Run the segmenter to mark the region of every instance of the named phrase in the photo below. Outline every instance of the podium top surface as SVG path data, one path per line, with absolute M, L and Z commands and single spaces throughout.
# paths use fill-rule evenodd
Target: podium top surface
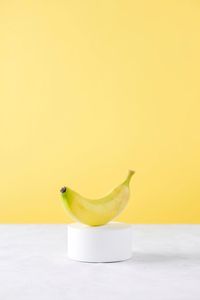
M 118 222 L 110 222 L 104 225 L 100 226 L 90 226 L 80 223 L 76 222 L 78 223 L 72 223 L 68 224 L 68 228 L 69 227 L 76 229 L 85 229 L 98 230 L 106 229 L 113 230 L 126 229 L 131 227 L 132 225 L 126 223 Z

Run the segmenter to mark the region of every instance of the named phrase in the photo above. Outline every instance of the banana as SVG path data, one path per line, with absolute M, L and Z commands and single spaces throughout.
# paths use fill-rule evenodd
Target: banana
M 128 175 L 124 182 L 114 189 L 111 193 L 104 197 L 99 199 L 88 199 L 80 195 L 71 189 L 67 187 L 62 187 L 60 190 L 64 206 L 73 220 L 78 221 L 87 225 L 93 226 L 97 226 L 104 225 L 120 214 L 127 204 L 128 202 L 130 193 L 129 188 L 129 183 L 132 177 L 135 172 L 130 169 Z

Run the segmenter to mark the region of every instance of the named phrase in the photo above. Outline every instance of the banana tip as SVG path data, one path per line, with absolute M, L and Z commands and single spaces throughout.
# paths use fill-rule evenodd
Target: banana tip
M 60 191 L 61 193 L 65 193 L 67 189 L 65 186 L 61 188 Z
M 135 171 L 130 169 L 130 171 L 129 169 L 130 174 L 135 174 Z

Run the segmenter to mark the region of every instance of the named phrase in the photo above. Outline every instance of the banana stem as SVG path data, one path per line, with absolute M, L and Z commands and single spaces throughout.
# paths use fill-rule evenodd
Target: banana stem
M 129 184 L 132 177 L 135 173 L 135 171 L 131 170 L 130 169 L 127 177 L 124 183 L 125 184 L 129 185 L 127 184 Z

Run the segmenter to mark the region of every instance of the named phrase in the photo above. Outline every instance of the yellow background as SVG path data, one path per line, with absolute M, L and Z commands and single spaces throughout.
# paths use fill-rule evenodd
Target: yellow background
M 98 197 L 105 194 L 124 179 L 129 168 L 136 169 L 136 174 L 131 184 L 132 195 L 130 203 L 118 220 L 134 223 L 200 223 L 200 189 L 199 184 L 200 158 L 200 2 L 195 0 L 179 1 L 121 1 L 113 0 L 93 1 L 59 0 L 11 1 L 1 0 L 0 5 L 0 162 L 0 223 L 61 223 L 70 221 L 63 208 L 59 196 L 59 187 L 66 185 L 89 197 Z

